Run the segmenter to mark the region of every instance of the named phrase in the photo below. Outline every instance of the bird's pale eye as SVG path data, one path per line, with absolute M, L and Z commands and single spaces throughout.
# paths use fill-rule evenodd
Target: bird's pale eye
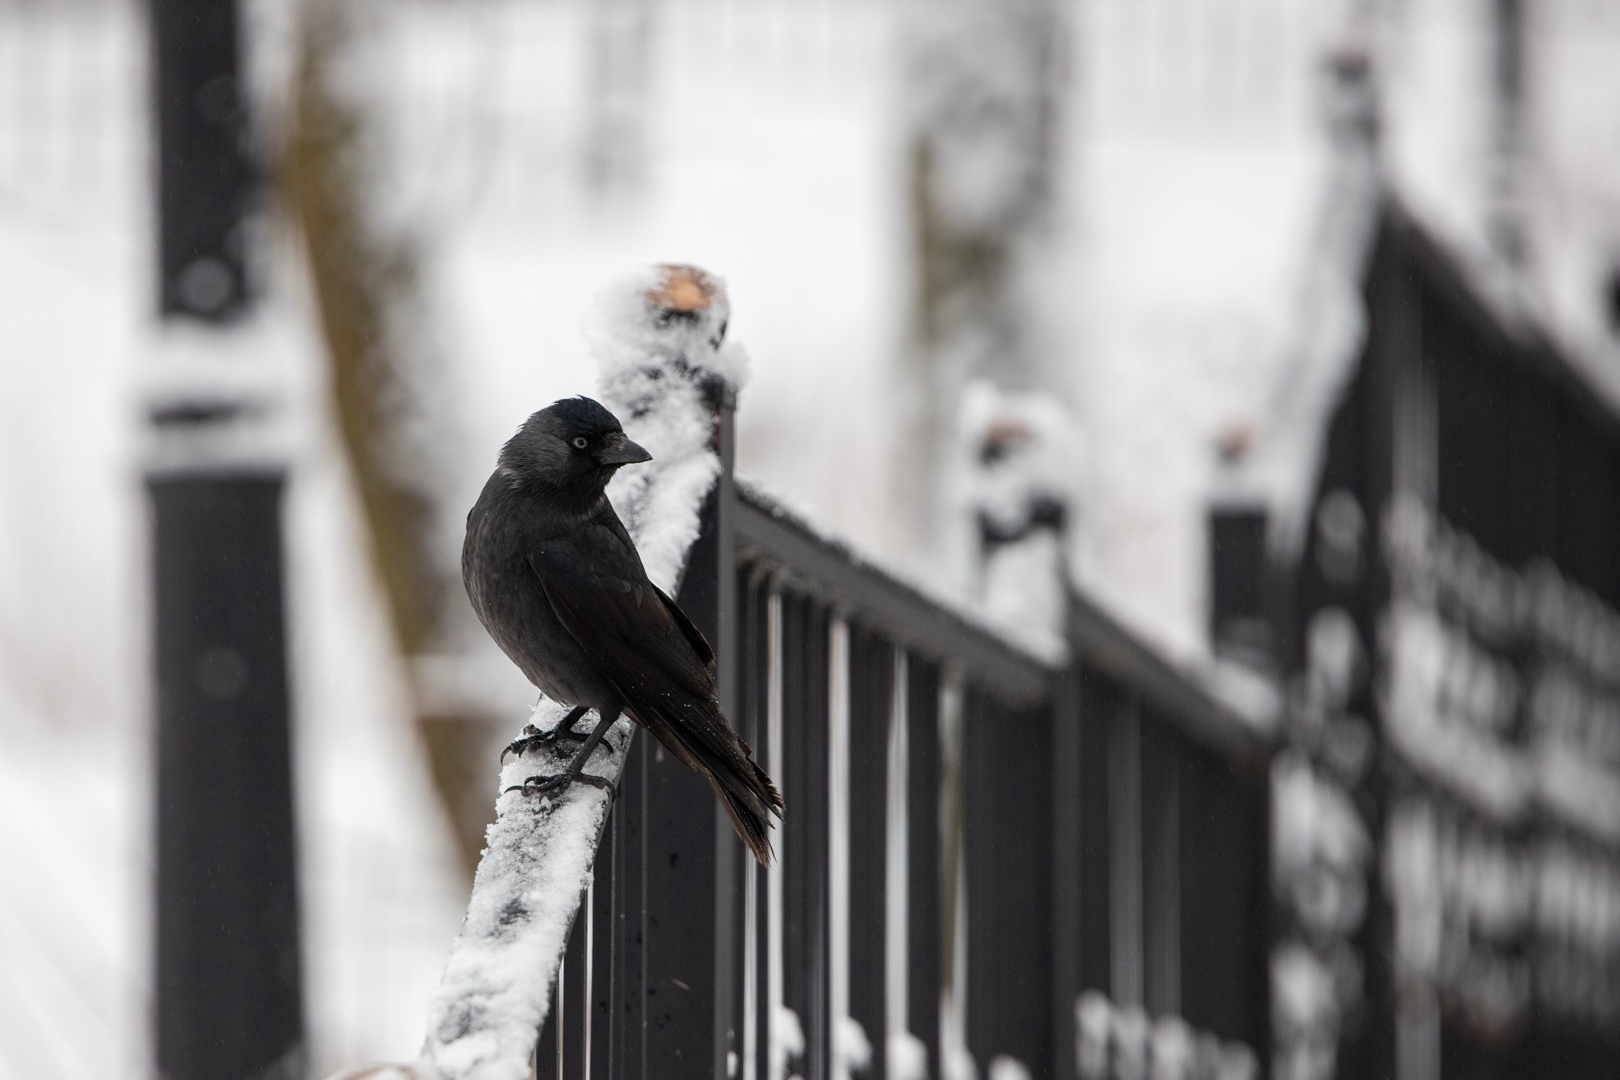
M 582 436 L 576 436 L 572 441 L 572 445 L 577 449 L 582 450 L 586 449 L 589 440 Z

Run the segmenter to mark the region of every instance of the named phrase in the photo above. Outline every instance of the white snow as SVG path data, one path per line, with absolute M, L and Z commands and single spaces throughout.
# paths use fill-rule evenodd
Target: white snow
M 862 1025 L 853 1017 L 846 1015 L 839 1018 L 835 1039 L 835 1052 L 840 1060 L 839 1070 L 844 1076 L 865 1071 L 871 1065 L 873 1048 Z
M 1031 1080 L 1031 1075 L 1027 1067 L 1017 1058 L 1010 1055 L 1002 1054 L 992 1059 L 987 1075 L 987 1080 Z
M 1272 1019 L 1274 1037 L 1273 1074 L 1280 1080 L 1329 1080 L 1334 1074 L 1342 1004 L 1336 991 L 1332 973 L 1310 948 L 1300 942 L 1286 943 L 1275 950 L 1271 956 Z
M 438 1076 L 476 1080 L 520 1080 L 526 1075 L 540 1025 L 549 1010 L 551 984 L 586 885 L 610 799 L 608 791 L 578 783 L 558 797 L 532 797 L 521 790 L 527 777 L 562 773 L 574 749 L 565 744 L 559 753 L 532 752 L 517 756 L 502 770 L 497 822 L 490 827 L 466 916 L 429 1007 L 423 1066 Z M 588 766 L 592 774 L 616 781 L 627 753 L 633 726 L 622 718 L 607 735 L 614 749 L 603 748 Z M 548 701 L 537 707 L 534 720 L 552 728 L 566 710 Z
M 1272 765 L 1273 880 L 1280 896 L 1288 902 L 1307 928 L 1315 933 L 1349 935 L 1360 927 L 1366 904 L 1366 867 L 1372 853 L 1371 838 L 1344 789 L 1319 777 L 1307 759 L 1296 751 L 1284 751 Z
M 1620 617 L 1590 593 L 1565 580 L 1549 562 L 1537 561 L 1518 574 L 1486 555 L 1471 539 L 1408 498 L 1395 505 L 1386 534 L 1399 594 L 1385 616 L 1385 644 L 1392 671 L 1381 710 L 1393 742 L 1418 769 L 1505 823 L 1521 819 L 1533 804 L 1605 843 L 1620 837 L 1620 685 L 1614 675 L 1620 660 Z M 1537 658 L 1520 672 L 1507 658 L 1522 650 Z M 1528 731 L 1516 736 L 1511 729 L 1522 712 L 1529 715 Z
M 778 1007 L 771 1017 L 769 1057 L 773 1076 L 787 1077 L 789 1063 L 803 1055 L 806 1049 L 806 1041 L 801 1023 L 795 1010 L 784 1005 Z
M 746 353 L 725 336 L 731 310 L 721 278 L 705 274 L 705 286 L 713 291 L 712 299 L 689 320 L 662 321 L 658 309 L 648 307 L 648 294 L 663 287 L 664 268 L 650 267 L 619 279 L 598 296 L 586 334 L 599 374 L 599 399 L 621 419 L 627 433 L 649 451 L 654 459 L 643 467 L 621 470 L 609 488 L 609 496 L 636 542 L 650 579 L 673 595 L 688 547 L 697 538 L 702 500 L 719 474 L 720 462 L 709 449 L 715 422 L 704 402 L 704 380 L 717 376 L 736 394 L 747 378 Z
M 1060 401 L 1045 393 L 1003 391 L 986 379 L 969 381 L 962 394 L 956 428 L 954 473 L 958 490 L 952 493 L 957 572 L 963 577 L 962 591 L 976 603 L 987 619 L 1030 652 L 1058 665 L 1068 653 L 1064 637 L 1070 576 L 1065 543 L 1068 515 L 1073 512 L 1075 478 L 1081 466 L 1079 440 L 1073 419 Z M 1021 539 L 980 551 L 981 520 L 1005 534 L 1027 533 Z M 1035 525 L 1031 522 L 1043 502 L 1064 510 L 1065 523 L 1057 528 Z
M 863 550 L 832 530 L 831 525 L 812 508 L 796 505 L 765 489 L 759 482 L 747 477 L 737 477 L 737 487 L 752 501 L 774 516 L 807 531 L 857 565 L 863 565 L 900 583 L 983 633 L 999 638 L 1010 647 L 1041 663 L 1054 663 L 1054 654 L 1038 651 L 1051 647 L 1048 640 L 1033 642 L 1020 634 L 1010 633 L 1004 623 L 994 620 L 982 606 L 970 603 L 955 590 L 945 587 L 939 580 L 923 576 L 915 565 L 894 562 L 869 550 Z
M 1481 711 L 1473 709 L 1470 699 L 1453 691 L 1467 686 L 1465 673 L 1491 673 L 1494 662 L 1460 633 L 1450 629 L 1430 611 L 1400 603 L 1389 614 L 1389 658 L 1393 664 L 1388 699 L 1384 712 L 1390 738 L 1415 765 L 1489 814 L 1508 822 L 1523 815 L 1531 794 L 1531 779 L 1521 753 L 1498 738 L 1491 720 L 1503 713 L 1494 694 Z M 1487 680 L 1477 686 L 1492 686 L 1496 680 Z
M 1533 913 L 1534 868 L 1504 835 L 1467 823 L 1454 812 L 1428 802 L 1413 799 L 1390 813 L 1385 873 L 1395 911 L 1395 958 L 1398 975 L 1441 988 L 1471 1010 L 1481 1023 L 1499 1027 L 1521 1020 L 1531 997 L 1531 979 L 1526 960 L 1515 945 Z
M 1222 1041 L 1211 1033 L 1196 1030 L 1178 1016 L 1168 1015 L 1153 1019 L 1138 1006 L 1118 1007 L 1105 995 L 1092 989 L 1076 998 L 1076 1074 L 1083 1080 L 1255 1080 L 1259 1074 L 1255 1053 L 1242 1042 Z
M 927 1080 L 927 1047 L 919 1038 L 907 1031 L 895 1031 L 890 1033 L 887 1043 L 887 1076 L 897 1080 Z

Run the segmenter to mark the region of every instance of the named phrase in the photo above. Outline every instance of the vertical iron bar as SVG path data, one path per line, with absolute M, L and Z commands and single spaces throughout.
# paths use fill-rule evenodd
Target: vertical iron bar
M 596 947 L 595 926 L 595 876 L 594 871 L 587 887 L 584 905 L 584 981 L 582 1001 L 582 1059 L 581 1080 L 591 1080 L 591 1069 L 593 1038 L 594 988 L 594 976 Z
M 741 1080 L 757 1080 L 758 1030 L 757 1006 L 758 992 L 758 872 L 753 866 L 745 870 L 743 986 L 743 1013 L 741 1021 L 743 1038 Z
M 767 1050 L 767 1080 L 787 1080 L 787 1071 L 782 1012 L 784 1005 L 784 948 L 783 935 L 785 863 L 788 857 L 788 839 L 785 828 L 778 837 L 777 859 L 769 869 L 767 879 L 767 1028 L 769 1035 Z M 768 770 L 789 799 L 798 796 L 785 785 L 783 694 L 783 624 L 782 595 L 777 581 L 772 578 L 767 609 L 767 724 Z
M 591 1067 L 596 1076 L 613 1077 L 617 1062 L 616 1045 L 621 1020 L 615 1005 L 620 984 L 623 944 L 621 940 L 622 926 L 618 916 L 622 875 L 619 848 L 624 834 L 620 822 L 620 811 L 617 804 L 611 811 L 594 863 L 593 881 L 603 887 L 594 890 L 593 929 L 596 933 L 593 948 L 593 963 L 598 973 L 593 978 L 593 992 L 586 1002 L 592 1016 L 590 1049 Z M 629 775 L 628 762 L 620 782 Z
M 888 895 L 890 786 L 895 650 L 890 641 L 868 629 L 851 625 L 849 635 L 848 783 L 846 820 L 848 837 L 847 899 L 847 1012 L 850 1036 L 863 1035 L 872 1055 L 862 1075 L 867 1080 L 888 1080 L 885 1046 L 888 1027 Z
M 1053 1080 L 1076 1080 L 1075 1004 L 1081 991 L 1082 785 L 1081 687 L 1078 661 L 1072 661 L 1057 683 L 1051 722 L 1053 759 L 1051 779 L 1053 956 L 1051 1009 Z
M 1380 388 L 1387 396 L 1389 504 L 1380 508 L 1382 516 L 1397 499 L 1414 498 L 1433 511 L 1438 495 L 1437 403 L 1433 368 L 1425 352 L 1425 306 L 1422 286 L 1412 278 L 1413 253 L 1408 242 L 1401 245 L 1399 258 L 1369 285 L 1369 305 L 1381 325 L 1368 347 L 1384 383 Z M 1439 1080 L 1442 1034 L 1440 1006 L 1433 986 L 1416 979 L 1405 982 L 1396 992 L 1390 972 L 1384 972 L 1393 1022 L 1393 1075 L 1399 1080 Z M 1385 770 L 1374 769 L 1369 779 L 1377 807 L 1387 806 L 1389 791 Z M 1393 915 L 1387 893 L 1375 889 L 1370 921 L 1378 919 L 1382 906 L 1393 930 Z
M 942 839 L 941 738 L 939 720 L 942 674 L 939 664 L 910 657 L 907 666 L 907 885 L 907 1026 L 923 1043 L 928 1054 L 927 1071 L 930 1077 L 943 1076 L 940 1036 L 943 942 L 941 937 L 943 885 L 941 875 Z
M 828 729 L 827 725 L 828 621 L 826 609 L 810 598 L 789 594 L 783 600 L 783 676 L 784 796 L 791 806 L 783 825 L 785 837 L 783 934 L 784 1008 L 796 1014 L 804 1040 L 802 1076 L 809 1080 L 827 1080 L 828 1023 L 827 1000 L 827 853 Z
M 909 750 L 908 715 L 909 663 L 905 648 L 894 648 L 890 711 L 888 730 L 885 859 L 886 863 L 885 920 L 885 1030 L 881 1033 L 882 1045 L 874 1049 L 888 1059 L 890 1048 L 908 1033 L 908 865 L 908 758 Z
M 747 854 L 718 799 L 711 799 L 714 840 L 714 918 L 713 1080 L 735 1080 L 734 1068 L 738 1049 L 737 1030 L 740 1021 L 737 970 L 743 919 L 740 912 L 742 875 Z M 728 392 L 718 404 L 717 417 L 721 469 L 714 494 L 715 540 L 712 571 L 715 583 L 712 641 L 716 657 L 715 673 L 721 710 L 734 723 L 741 723 L 738 702 L 737 572 L 734 525 L 735 503 L 734 476 L 735 404 Z
M 1004 1055 L 1018 1061 L 1033 1077 L 1051 1075 L 1052 922 L 1051 913 L 1051 719 L 1046 708 L 1015 710 L 976 687 L 965 693 L 962 743 L 964 803 L 962 817 L 962 862 L 965 868 L 968 984 L 971 992 L 965 1012 L 967 1046 L 978 1062 L 987 1065 Z
M 643 1080 L 646 1076 L 646 1030 L 647 1000 L 645 978 L 647 930 L 646 876 L 646 813 L 647 759 L 656 740 L 637 734 L 630 747 L 608 822 L 612 842 L 607 852 L 612 868 L 612 893 L 606 910 L 612 951 L 610 984 L 605 1003 L 607 1077 L 611 1080 Z M 598 865 L 602 865 L 603 853 L 598 851 Z
M 638 937 L 640 1077 L 662 1080 L 727 1080 L 736 1008 L 738 853 L 731 826 L 704 779 L 652 739 L 641 753 L 640 787 L 641 873 L 641 932 Z M 691 548 L 677 594 L 678 603 L 715 649 L 717 687 L 723 707 L 734 710 L 736 670 L 735 597 L 736 581 L 731 464 L 734 402 L 728 387 L 716 380 L 704 385 L 715 414 L 713 445 L 721 459 L 721 473 L 702 510 L 699 535 Z
M 1115 714 L 1119 711 L 1121 692 L 1116 684 L 1083 661 L 1078 662 L 1081 700 L 1079 734 L 1080 793 L 1079 900 L 1079 988 L 1109 995 L 1112 991 L 1111 953 L 1112 893 L 1109 838 L 1112 832 L 1109 790 L 1109 746 Z
M 965 791 L 963 769 L 963 742 L 965 715 L 965 690 L 960 672 L 946 668 L 939 687 L 940 792 L 941 864 L 941 938 L 944 960 L 941 965 L 942 987 L 939 1002 L 939 1033 L 942 1068 L 947 1072 L 957 1072 L 955 1061 L 967 1053 L 968 967 L 968 907 L 966 862 L 963 847 Z
M 827 861 L 828 895 L 828 1027 L 830 1043 L 829 1077 L 833 1080 L 848 1080 L 849 1071 L 844 1051 L 842 1030 L 849 1012 L 849 943 L 850 931 L 849 886 L 850 825 L 849 821 L 850 741 L 850 638 L 848 623 L 841 617 L 832 618 L 828 634 L 828 828 Z
M 806 599 L 801 604 L 798 665 L 803 687 L 787 733 L 791 739 L 797 733 L 802 770 L 800 814 L 806 826 L 799 867 L 801 871 L 798 893 L 802 935 L 798 942 L 803 960 L 799 970 L 800 1015 L 805 1041 L 806 1080 L 828 1080 L 831 1043 L 829 1007 L 828 950 L 828 800 L 829 781 L 828 680 L 829 612 L 819 603 Z
M 1182 1015 L 1181 974 L 1180 804 L 1178 739 L 1156 721 L 1144 731 L 1142 756 L 1144 923 L 1144 1001 L 1151 1016 Z
M 1111 996 L 1120 1007 L 1144 1006 L 1141 793 L 1141 743 L 1140 706 L 1136 693 L 1129 693 L 1111 729 L 1109 772 L 1110 955 Z
M 552 996 L 553 1007 L 539 1028 L 537 1052 L 541 1060 L 557 1059 L 558 1080 L 566 1080 L 570 1076 L 577 1076 L 589 1048 L 581 1033 L 589 1023 L 590 1001 L 587 987 L 592 968 L 590 931 L 591 913 L 583 906 L 591 901 L 588 889 L 581 892 L 581 906 L 576 912 L 559 966 Z M 568 1035 L 570 1023 L 575 1034 Z
M 738 717 L 739 731 L 761 762 L 768 762 L 766 683 L 766 607 L 768 603 L 768 585 L 760 566 L 738 566 L 738 590 L 742 605 L 739 618 L 738 637 L 739 658 L 738 689 L 741 705 Z M 741 1080 L 759 1080 L 759 1060 L 761 1037 L 760 979 L 762 921 L 760 917 L 760 883 L 763 870 L 744 855 L 744 892 L 741 1015 L 742 1047 Z

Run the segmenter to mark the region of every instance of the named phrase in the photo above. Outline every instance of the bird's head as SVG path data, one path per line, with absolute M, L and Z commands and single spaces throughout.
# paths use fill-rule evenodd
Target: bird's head
M 541 486 L 594 498 L 600 494 L 619 466 L 652 460 L 649 452 L 626 436 L 618 419 L 595 400 L 582 396 L 560 400 L 532 415 L 502 449 L 499 459 L 499 470 L 515 484 Z

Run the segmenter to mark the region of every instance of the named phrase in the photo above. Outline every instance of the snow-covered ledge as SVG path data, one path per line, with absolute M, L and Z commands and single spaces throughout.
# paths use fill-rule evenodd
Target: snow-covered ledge
M 495 823 L 490 827 L 464 924 L 453 946 L 439 987 L 429 1004 L 427 1036 L 420 1061 L 402 1073 L 441 1080 L 525 1080 L 551 990 L 610 809 L 610 794 L 592 785 L 575 784 L 556 798 L 527 796 L 519 790 L 526 777 L 561 772 L 574 748 L 566 744 L 555 752 L 543 747 L 505 761 Z M 722 343 L 729 309 L 721 281 L 699 270 L 680 267 L 651 267 L 612 285 L 600 296 L 586 333 L 599 369 L 598 397 L 653 456 L 651 464 L 624 469 L 607 492 L 637 545 L 650 579 L 674 596 L 690 547 L 698 535 L 701 506 L 723 467 L 714 447 L 716 379 L 738 389 L 746 366 L 741 350 Z M 621 718 L 591 761 L 588 771 L 617 783 L 635 728 Z M 530 722 L 543 730 L 554 727 L 566 710 L 546 700 L 536 708 Z

